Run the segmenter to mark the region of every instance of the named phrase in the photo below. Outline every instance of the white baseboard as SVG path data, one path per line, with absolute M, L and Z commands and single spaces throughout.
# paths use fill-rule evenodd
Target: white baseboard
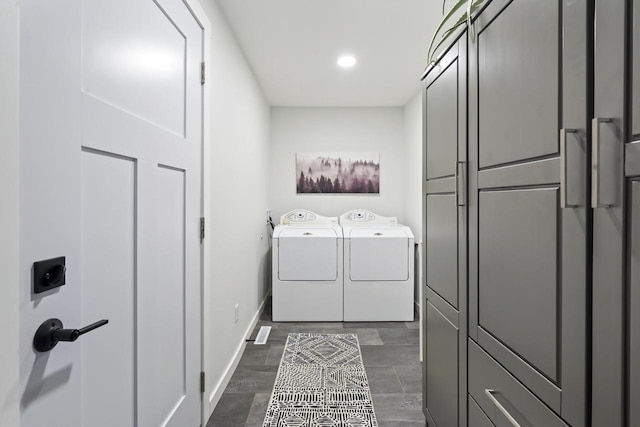
M 222 376 L 214 387 L 209 397 L 209 412 L 207 419 L 210 417 L 214 410 L 238 365 L 246 346 L 246 339 L 249 338 L 265 308 L 270 296 L 270 291 L 265 297 L 244 333 L 240 342 L 232 359 L 227 366 Z

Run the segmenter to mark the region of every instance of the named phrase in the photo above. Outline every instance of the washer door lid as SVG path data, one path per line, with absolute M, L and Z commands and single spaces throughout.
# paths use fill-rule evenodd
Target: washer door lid
M 409 237 L 403 229 L 385 228 L 363 228 L 350 230 L 350 280 L 355 281 L 405 281 L 409 279 L 409 270 L 411 251 Z
M 338 236 L 336 231 L 332 229 L 291 228 L 281 231 L 278 241 L 278 279 L 282 281 L 336 281 L 338 277 Z

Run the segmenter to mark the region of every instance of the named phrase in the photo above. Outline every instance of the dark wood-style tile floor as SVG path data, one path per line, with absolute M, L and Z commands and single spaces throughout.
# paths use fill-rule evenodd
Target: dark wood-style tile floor
M 260 327 L 266 325 L 273 326 L 266 345 L 255 345 L 249 342 L 238 366 L 207 424 L 207 427 L 261 427 L 265 414 L 288 333 L 297 332 L 322 333 L 357 333 L 373 398 L 376 415 L 380 427 L 425 427 L 425 419 L 421 409 L 421 388 L 422 368 L 419 359 L 419 322 L 387 322 L 275 323 L 271 321 L 271 314 L 264 312 L 252 335 L 254 339 Z

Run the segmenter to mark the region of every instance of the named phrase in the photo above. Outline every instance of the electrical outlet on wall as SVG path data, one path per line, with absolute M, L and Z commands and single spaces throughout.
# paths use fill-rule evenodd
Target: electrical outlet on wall
M 266 221 L 268 222 L 271 216 L 271 211 L 268 207 L 266 210 Z
M 239 304 L 237 304 L 234 306 L 235 316 L 235 322 L 236 324 L 239 320 Z

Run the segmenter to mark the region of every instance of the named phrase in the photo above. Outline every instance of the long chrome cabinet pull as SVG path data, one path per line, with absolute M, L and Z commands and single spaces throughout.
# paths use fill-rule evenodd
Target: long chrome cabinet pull
M 466 205 L 466 191 L 464 191 L 465 186 L 464 185 L 464 180 L 465 176 L 463 167 L 463 192 L 462 197 L 460 197 L 459 186 L 459 169 L 460 165 L 464 166 L 466 161 L 456 161 L 455 170 L 455 192 L 456 206 L 460 207 Z
M 561 163 L 560 161 L 561 169 L 560 177 L 561 205 L 562 209 L 569 207 L 577 207 L 577 204 L 570 204 L 568 201 L 567 174 L 567 134 L 573 134 L 577 133 L 577 129 L 566 129 L 562 128 L 564 129 L 560 129 L 560 149 Z
M 522 427 L 515 419 L 504 407 L 492 394 L 499 392 L 492 389 L 485 389 L 485 393 L 488 397 L 500 411 L 514 427 Z
M 592 148 L 592 208 L 610 207 L 612 203 L 601 203 L 600 194 L 600 189 L 601 185 L 600 178 L 600 128 L 602 123 L 609 123 L 613 120 L 609 118 L 596 118 L 598 117 L 592 119 L 592 137 L 593 141 Z

